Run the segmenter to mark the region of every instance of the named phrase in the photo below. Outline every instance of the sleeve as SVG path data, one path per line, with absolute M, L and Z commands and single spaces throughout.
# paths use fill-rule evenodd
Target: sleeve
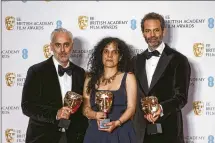
M 35 120 L 48 123 L 53 123 L 53 125 L 56 121 L 56 116 L 58 109 L 52 107 L 47 105 L 42 104 L 41 100 L 40 98 L 42 93 L 42 89 L 41 78 L 37 72 L 35 72 L 33 67 L 30 67 L 27 73 L 27 76 L 24 85 L 23 89 L 22 94 L 21 106 L 23 114 Z
M 169 99 L 160 103 L 163 109 L 163 113 L 165 116 L 171 113 L 171 112 L 180 110 L 186 105 L 188 97 L 188 92 L 190 80 L 190 76 L 191 72 L 190 65 L 187 59 L 188 58 L 184 58 L 181 62 L 178 63 L 176 67 L 174 72 L 173 87 L 173 94 L 172 98 Z

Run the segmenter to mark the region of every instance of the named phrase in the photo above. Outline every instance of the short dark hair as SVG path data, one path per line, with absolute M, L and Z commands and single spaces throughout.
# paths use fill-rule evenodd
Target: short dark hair
M 141 29 L 143 33 L 144 31 L 144 22 L 147 20 L 159 20 L 160 21 L 162 32 L 164 30 L 165 26 L 165 21 L 162 15 L 159 14 L 154 12 L 149 12 L 151 13 L 146 14 L 141 21 Z

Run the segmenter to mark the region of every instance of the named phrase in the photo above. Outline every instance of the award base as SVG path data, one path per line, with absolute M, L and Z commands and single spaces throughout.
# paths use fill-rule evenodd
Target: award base
M 68 129 L 71 121 L 66 119 L 60 119 L 58 125 L 58 127 L 62 128 L 60 130 L 61 132 L 65 132 L 65 129 Z
M 162 133 L 162 129 L 161 124 L 157 123 L 153 124 L 148 124 L 147 127 L 147 134 L 150 135 Z
M 104 129 L 110 128 L 108 127 L 110 126 L 106 126 L 104 125 L 110 122 L 110 119 L 104 119 L 100 121 L 99 124 L 99 128 Z

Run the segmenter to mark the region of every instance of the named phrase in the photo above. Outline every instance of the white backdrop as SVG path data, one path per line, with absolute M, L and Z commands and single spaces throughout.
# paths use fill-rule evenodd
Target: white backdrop
M 43 48 L 50 42 L 50 34 L 52 30 L 58 27 L 63 27 L 71 31 L 74 36 L 74 52 L 71 57 L 73 62 L 87 69 L 87 61 L 93 47 L 99 40 L 105 36 L 115 36 L 121 38 L 131 45 L 136 53 L 141 52 L 147 48 L 147 46 L 142 36 L 140 25 L 141 20 L 146 13 L 151 12 L 157 12 L 163 15 L 167 23 L 168 31 L 165 41 L 173 48 L 187 56 L 191 64 L 192 70 L 188 104 L 183 109 L 183 113 L 185 140 L 188 143 L 214 143 L 215 129 L 215 89 L 214 85 L 215 69 L 214 63 L 215 61 L 215 30 L 214 26 L 215 12 L 215 2 L 166 2 L 162 1 L 158 2 L 137 1 L 117 2 L 112 1 L 107 2 L 99 1 L 84 2 L 72 1 L 44 1 L 36 2 L 26 1 L 12 2 L 6 1 L 2 3 L 2 99 L 2 127 L 1 131 L 3 143 L 24 143 L 26 130 L 28 122 L 28 118 L 23 115 L 20 107 L 22 90 L 27 70 L 32 65 L 47 59 L 44 54 Z M 81 15 L 89 19 L 86 21 L 87 27 L 84 29 L 79 28 L 78 19 Z M 199 53 L 195 54 L 196 50 L 192 50 L 197 46 L 202 46 Z M 199 112 L 195 113 L 197 108 L 193 108 L 194 103 L 198 103 Z M 9 21 L 14 22 L 12 27 L 7 27 Z M 12 78 L 12 82 L 6 83 Z

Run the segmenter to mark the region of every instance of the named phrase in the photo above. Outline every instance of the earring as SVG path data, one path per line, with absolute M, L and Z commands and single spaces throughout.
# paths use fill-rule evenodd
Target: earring
M 119 61 L 121 61 L 122 57 L 123 56 L 120 56 Z

